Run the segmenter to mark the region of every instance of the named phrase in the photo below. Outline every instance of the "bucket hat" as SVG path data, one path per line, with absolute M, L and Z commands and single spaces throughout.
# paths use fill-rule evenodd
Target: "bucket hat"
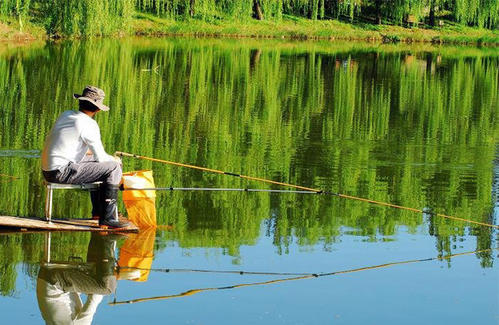
M 104 101 L 105 94 L 103 90 L 94 86 L 86 86 L 83 91 L 81 95 L 77 94 L 73 94 L 74 99 L 83 100 L 90 102 L 103 111 L 109 111 L 109 107 L 103 104 L 103 99 Z

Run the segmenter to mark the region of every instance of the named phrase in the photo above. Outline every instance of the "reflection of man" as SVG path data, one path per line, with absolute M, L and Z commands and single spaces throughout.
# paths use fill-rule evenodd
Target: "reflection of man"
M 96 233 L 92 233 L 87 255 L 87 263 L 82 263 L 75 265 L 64 264 L 60 265 L 54 264 L 42 265 L 38 276 L 36 292 L 39 306 L 42 316 L 47 324 L 90 324 L 99 304 L 105 295 L 111 294 L 116 288 L 116 278 L 114 274 L 115 259 L 114 253 L 117 236 L 103 236 Z M 88 295 L 84 304 L 81 299 L 80 294 Z
M 42 155 L 42 171 L 46 180 L 53 183 L 74 184 L 90 183 L 98 181 L 103 182 L 98 192 L 92 192 L 93 216 L 98 217 L 100 225 L 116 228 L 127 227 L 128 223 L 120 221 L 117 214 L 117 206 L 118 186 L 121 180 L 122 172 L 120 160 L 106 153 L 102 145 L 99 127 L 94 118 L 99 111 L 108 111 L 109 107 L 103 104 L 104 91 L 94 86 L 86 86 L 82 95 L 73 95 L 79 102 L 79 111 L 65 111 L 60 115 L 46 140 Z

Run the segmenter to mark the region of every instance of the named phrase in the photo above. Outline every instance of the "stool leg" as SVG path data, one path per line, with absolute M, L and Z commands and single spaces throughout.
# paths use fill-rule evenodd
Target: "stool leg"
M 49 214 L 48 209 L 49 211 L 49 205 L 50 189 L 50 185 L 47 185 L 46 188 L 45 206 L 45 212 L 44 210 L 45 216 L 45 220 L 48 221 L 49 221 Z
M 48 220 L 49 224 L 51 222 L 52 210 L 52 206 L 53 190 L 51 186 L 49 192 L 48 209 Z

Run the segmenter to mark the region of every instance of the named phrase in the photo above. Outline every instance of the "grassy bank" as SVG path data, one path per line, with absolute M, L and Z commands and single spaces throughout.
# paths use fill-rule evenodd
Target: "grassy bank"
M 38 40 L 42 39 L 47 38 L 47 34 L 43 26 L 29 22 L 23 23 L 22 28 L 19 24 L 19 22 L 11 17 L 0 16 L 0 41 L 18 42 L 22 42 Z
M 297 39 L 316 39 L 369 40 L 391 42 L 426 42 L 468 44 L 480 44 L 499 45 L 499 31 L 466 27 L 448 22 L 446 26 L 434 29 L 414 28 L 406 28 L 398 26 L 363 24 L 350 24 L 335 20 L 310 20 L 286 15 L 280 22 L 251 20 L 243 23 L 235 21 L 225 21 L 218 23 L 209 23 L 194 20 L 188 21 L 174 21 L 140 13 L 135 15 L 132 24 L 132 31 L 139 35 L 178 35 L 201 36 L 232 37 L 288 38 Z
M 310 20 L 286 15 L 280 22 L 251 20 L 243 22 L 222 20 L 210 23 L 199 20 L 191 20 L 177 21 L 137 12 L 133 17 L 128 29 L 109 35 L 114 36 L 141 35 L 146 36 L 171 36 L 224 37 L 267 38 L 302 39 L 349 40 L 367 40 L 393 43 L 402 42 L 423 42 L 499 46 L 499 31 L 466 27 L 448 22 L 443 27 L 434 29 L 416 28 L 406 28 L 398 26 L 363 24 L 351 24 L 335 20 Z M 17 21 L 11 18 L 0 18 L 0 41 L 19 41 L 49 38 L 43 26 L 30 22 L 24 23 L 22 30 Z

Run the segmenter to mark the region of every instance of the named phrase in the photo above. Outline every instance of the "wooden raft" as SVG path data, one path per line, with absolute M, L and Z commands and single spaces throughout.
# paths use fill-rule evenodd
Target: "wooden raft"
M 132 223 L 128 227 L 117 229 L 106 229 L 99 227 L 98 220 L 84 219 L 68 219 L 64 220 L 60 219 L 52 219 L 51 223 L 49 223 L 43 219 L 22 217 L 6 216 L 0 216 L 0 228 L 5 229 L 3 228 L 31 231 L 90 231 L 123 232 L 137 232 L 140 230 Z

